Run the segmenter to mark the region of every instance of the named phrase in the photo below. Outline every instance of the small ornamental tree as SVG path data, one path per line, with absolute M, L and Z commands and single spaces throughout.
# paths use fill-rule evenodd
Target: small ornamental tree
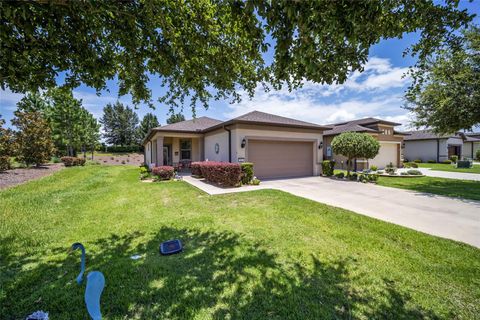
M 16 141 L 18 150 L 17 160 L 28 165 L 35 164 L 37 167 L 44 163 L 48 162 L 55 151 L 50 128 L 48 124 L 39 112 L 27 112 L 15 111 L 15 117 L 12 122 L 19 130 L 16 135 Z
M 15 147 L 14 138 L 14 133 L 9 129 L 2 128 L 5 122 L 2 118 L 0 114 L 0 172 L 6 170 L 10 168 L 10 157 L 14 155 Z
M 331 146 L 334 153 L 339 154 L 344 156 L 348 158 L 347 167 L 347 175 L 350 175 L 352 160 L 357 158 L 361 158 L 372 159 L 378 154 L 380 146 L 379 142 L 374 138 L 370 135 L 365 133 L 351 132 L 346 132 L 337 136 L 332 140 L 332 144 Z

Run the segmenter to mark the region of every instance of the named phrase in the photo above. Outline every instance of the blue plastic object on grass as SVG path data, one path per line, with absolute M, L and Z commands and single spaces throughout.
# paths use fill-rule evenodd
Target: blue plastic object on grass
M 105 284 L 105 279 L 102 273 L 98 271 L 91 271 L 87 276 L 87 283 L 85 293 L 85 301 L 87 308 L 88 313 L 93 320 L 100 320 L 102 319 L 100 307 L 100 300 Z M 72 246 L 72 250 L 80 249 L 82 254 L 81 257 L 81 269 L 79 274 L 76 279 L 77 283 L 81 284 L 85 270 L 85 249 L 82 243 L 74 243 Z
M 160 253 L 163 255 L 168 255 L 178 253 L 182 251 L 183 249 L 181 241 L 177 239 L 173 239 L 175 240 L 164 241 L 166 242 L 161 243 L 160 248 Z

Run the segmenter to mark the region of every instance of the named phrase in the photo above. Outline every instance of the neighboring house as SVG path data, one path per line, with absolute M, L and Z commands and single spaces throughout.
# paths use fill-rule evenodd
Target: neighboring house
M 473 158 L 477 149 L 480 148 L 480 139 L 470 136 L 460 132 L 452 135 L 439 135 L 427 130 L 422 130 L 418 131 L 410 131 L 404 140 L 404 158 L 410 161 L 418 159 L 422 160 L 423 162 L 432 161 L 441 162 L 450 159 L 454 154 L 460 158 Z
M 346 168 L 346 158 L 340 155 L 334 154 L 331 147 L 331 143 L 334 137 L 344 132 L 355 132 L 368 133 L 377 139 L 380 144 L 380 149 L 378 155 L 373 159 L 356 159 L 354 166 L 357 170 L 367 169 L 370 166 L 374 165 L 379 168 L 383 168 L 390 163 L 400 168 L 402 159 L 401 147 L 405 134 L 395 130 L 394 126 L 398 126 L 401 124 L 374 118 L 365 118 L 329 125 L 333 128 L 324 132 L 323 145 L 324 154 L 323 155 L 325 159 L 330 159 L 335 160 L 336 168 Z
M 480 132 L 476 132 L 478 133 L 466 133 L 466 139 L 465 139 L 462 151 L 462 157 L 470 158 L 473 159 L 476 157 L 476 153 L 480 148 Z
M 157 165 L 173 165 L 184 162 L 208 160 L 213 161 L 244 162 L 253 162 L 256 176 L 260 178 L 277 178 L 319 175 L 321 172 L 323 131 L 330 128 L 324 126 L 270 114 L 254 111 L 224 122 L 206 117 L 202 117 L 155 128 L 151 130 L 143 142 L 145 149 L 145 163 Z

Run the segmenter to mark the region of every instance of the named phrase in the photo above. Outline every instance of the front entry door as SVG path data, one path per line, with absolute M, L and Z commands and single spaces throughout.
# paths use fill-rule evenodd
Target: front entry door
M 163 165 L 170 165 L 172 164 L 171 159 L 171 145 L 164 145 L 163 148 Z

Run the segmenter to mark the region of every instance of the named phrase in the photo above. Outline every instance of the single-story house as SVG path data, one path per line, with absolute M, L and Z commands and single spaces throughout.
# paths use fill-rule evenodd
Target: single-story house
M 336 168 L 346 168 L 347 164 L 347 160 L 344 156 L 336 154 L 332 151 L 331 144 L 334 137 L 344 132 L 355 132 L 368 133 L 378 140 L 380 144 L 380 149 L 378 155 L 373 159 L 356 159 L 354 165 L 357 170 L 361 170 L 366 169 L 370 166 L 374 165 L 379 168 L 383 168 L 390 163 L 397 167 L 401 167 L 402 157 L 402 149 L 401 147 L 405 134 L 394 129 L 401 124 L 375 118 L 365 118 L 361 119 L 327 125 L 332 127 L 332 129 L 325 131 L 323 135 L 323 150 L 325 159 L 335 160 Z
M 410 131 L 404 140 L 404 158 L 410 161 L 418 159 L 422 160 L 424 162 L 431 160 L 438 162 L 450 159 L 454 155 L 458 156 L 458 158 L 474 158 L 475 153 L 480 147 L 480 139 L 465 134 L 461 132 L 451 135 L 439 135 L 429 130 L 421 130 L 417 131 Z
M 465 134 L 466 138 L 464 141 L 464 143 L 462 151 L 462 157 L 468 158 L 475 159 L 476 155 L 476 153 L 480 148 L 480 132 L 476 132 L 478 133 L 467 133 Z
M 143 142 L 145 153 L 145 164 L 150 165 L 174 165 L 185 162 L 209 160 L 214 161 L 243 162 L 253 162 L 256 177 L 262 178 L 277 178 L 319 175 L 321 172 L 323 132 L 330 128 L 324 126 L 257 111 L 254 111 L 227 121 L 221 121 L 207 117 L 203 117 L 154 128 L 149 132 Z

